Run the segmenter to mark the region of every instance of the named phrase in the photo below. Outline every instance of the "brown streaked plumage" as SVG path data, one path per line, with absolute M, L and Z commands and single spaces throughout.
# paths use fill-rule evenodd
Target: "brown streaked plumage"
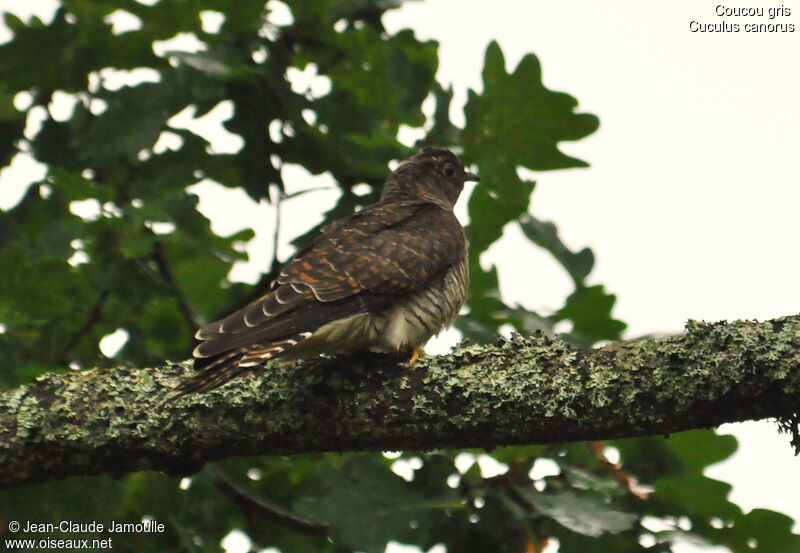
M 200 342 L 194 351 L 196 375 L 174 389 L 173 397 L 213 389 L 272 358 L 374 351 L 414 355 L 418 347 L 453 322 L 466 298 L 468 283 L 467 250 L 463 229 L 452 211 L 466 181 L 480 179 L 468 171 L 451 151 L 437 148 L 427 148 L 404 162 L 388 177 L 380 202 L 323 228 L 320 237 L 285 266 L 269 293 L 239 311 L 199 329 L 195 336 Z

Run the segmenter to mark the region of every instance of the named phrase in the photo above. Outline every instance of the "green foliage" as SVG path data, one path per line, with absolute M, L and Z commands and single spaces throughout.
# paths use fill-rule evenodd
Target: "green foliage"
M 402 542 L 415 543 L 419 536 L 427 536 L 426 542 L 419 544 L 427 549 L 436 543 L 437 536 L 435 528 L 448 525 L 448 511 L 464 511 L 458 492 L 447 487 L 420 485 L 422 478 L 408 485 L 374 455 L 358 455 L 346 459 L 339 467 L 327 466 L 321 475 L 324 483 L 323 495 L 313 498 L 302 498 L 295 505 L 296 511 L 317 520 L 323 520 L 331 524 L 331 536 L 337 543 L 370 553 L 379 553 L 383 551 L 387 542 L 394 539 Z
M 540 63 L 533 54 L 526 55 L 511 74 L 506 72 L 504 57 L 497 43 L 492 42 L 487 49 L 483 74 L 484 90 L 481 95 L 471 90 L 465 109 L 467 124 L 460 137 L 467 160 L 478 165 L 483 179 L 469 199 L 470 224 L 467 230 L 472 250 L 471 264 L 470 314 L 459 322 L 458 327 L 468 337 L 479 340 L 488 337 L 502 324 L 510 324 L 520 331 L 539 329 L 551 330 L 558 321 L 568 319 L 573 322 L 572 332 L 563 337 L 581 346 L 602 339 L 618 339 L 626 325 L 611 318 L 610 311 L 615 299 L 611 294 L 598 299 L 595 294 L 578 305 L 570 304 L 552 316 L 545 317 L 522 308 L 507 306 L 498 296 L 498 277 L 496 267 L 484 271 L 477 256 L 501 237 L 505 226 L 512 223 L 519 224 L 530 241 L 551 253 L 573 278 L 577 289 L 572 298 L 587 297 L 584 282 L 594 264 L 593 254 L 586 248 L 574 255 L 558 238 L 554 223 L 541 223 L 528 213 L 530 198 L 536 183 L 520 178 L 518 168 L 540 171 L 588 166 L 586 162 L 563 154 L 558 148 L 558 142 L 581 139 L 595 131 L 600 123 L 595 115 L 574 112 L 578 101 L 567 94 L 549 90 L 542 84 Z M 447 124 L 438 122 L 433 131 L 447 132 Z
M 658 539 L 724 545 L 735 553 L 753 551 L 800 551 L 800 536 L 791 533 L 792 519 L 774 511 L 756 509 L 747 514 L 726 498 L 731 490 L 730 484 L 708 478 L 703 473 L 705 468 L 730 456 L 737 449 L 736 440 L 731 436 L 717 436 L 711 431 L 694 431 L 673 436 L 668 440 L 649 438 L 617 441 L 616 445 L 630 468 L 648 476 L 656 491 L 644 507 L 642 515 L 656 517 L 674 528 L 654 533 Z M 690 530 L 677 526 L 676 522 L 683 517 L 688 522 L 682 525 Z M 655 466 L 652 459 L 657 459 Z
M 45 180 L 32 184 L 17 205 L 0 215 L 0 262 L 5 274 L 0 292 L 0 357 L 3 386 L 14 387 L 43 372 L 78 367 L 149 364 L 187 356 L 195 327 L 230 310 L 269 284 L 269 274 L 253 289 L 227 281 L 228 272 L 254 234 L 249 228 L 232 236 L 216 236 L 188 188 L 205 177 L 246 192 L 252 199 L 270 201 L 285 189 L 280 166 L 297 163 L 313 174 L 329 171 L 341 188 L 341 198 L 325 219 L 339 218 L 378 196 L 390 160 L 406 157 L 412 151 L 396 139 L 400 126 L 423 127 L 422 101 L 431 96 L 436 104 L 433 125 L 423 143 L 460 147 L 483 178 L 469 200 L 472 281 L 467 314 L 457 324 L 470 339 L 493 339 L 502 324 L 519 330 L 550 329 L 564 320 L 572 327 L 566 338 L 580 345 L 619 338 L 625 325 L 611 316 L 616 296 L 586 282 L 595 261 L 589 248 L 574 252 L 562 243 L 554 223 L 539 221 L 527 212 L 535 183 L 519 177 L 518 168 L 540 171 L 588 166 L 557 149 L 560 141 L 581 139 L 599 128 L 595 115 L 575 112 L 577 100 L 542 86 L 540 61 L 530 53 L 509 73 L 500 47 L 493 42 L 486 51 L 482 93 L 470 91 L 465 110 L 467 124 L 461 130 L 448 117 L 453 93 L 435 80 L 438 44 L 419 41 L 409 29 L 390 35 L 381 24 L 382 13 L 403 3 L 398 0 L 299 0 L 290 4 L 294 23 L 277 26 L 263 2 L 223 0 L 162 0 L 151 6 L 128 0 L 64 0 L 50 24 L 3 14 L 14 39 L 0 46 L 0 165 L 6 166 L 15 155 L 30 155 L 48 167 Z M 555 536 L 563 553 L 593 551 L 667 551 L 681 539 L 724 545 L 732 551 L 791 551 L 800 548 L 787 517 L 760 509 L 746 515 L 726 498 L 729 486 L 702 476 L 704 468 L 734 452 L 735 441 L 703 430 L 674 437 L 615 441 L 625 473 L 584 444 L 500 448 L 491 454 L 508 472 L 484 478 L 477 463 L 459 473 L 457 458 L 482 452 L 405 453 L 394 462 L 380 455 L 353 454 L 233 459 L 207 467 L 182 488 L 176 479 L 152 473 L 77 479 L 0 491 L 0 520 L 135 522 L 149 516 L 166 525 L 164 533 L 115 535 L 114 548 L 141 551 L 218 551 L 221 538 L 239 528 L 259 547 L 276 547 L 284 551 L 382 551 L 390 539 L 429 548 L 440 542 L 451 552 L 529 552 Z M 576 289 L 554 313 L 539 314 L 510 303 L 498 293 L 498 270 L 529 271 L 524 262 L 483 270 L 478 260 L 510 224 L 519 225 L 532 246 L 548 250 L 571 277 Z M 188 108 L 198 118 L 224 102 L 234 107 L 225 129 L 244 139 L 237 153 L 215 153 L 202 136 L 170 126 L 171 117 Z M 302 530 L 264 511 L 263 499 L 329 527 L 329 537 Z M 205 45 L 200 51 L 156 54 L 152 43 L 190 32 Z M 330 83 L 328 91 L 295 90 L 287 76 L 294 71 L 316 72 Z M 110 360 L 99 353 L 100 338 L 119 329 L 127 331 L 128 343 Z M 139 28 L 115 35 L 107 16 L 120 9 L 140 20 Z M 529 474 L 539 458 L 558 464 L 558 474 L 534 479 Z M 225 17 L 217 33 L 203 30 L 201 12 L 216 10 Z M 70 114 L 55 116 L 51 101 L 67 93 L 76 101 Z M 646 500 L 637 498 L 626 473 L 655 488 Z M 114 85 L 116 76 L 144 68 L 148 78 Z M 220 473 L 237 483 L 249 497 L 237 496 L 220 484 Z M 172 150 L 155 146 L 166 130 L 181 139 Z M 414 468 L 410 483 L 391 472 L 393 462 Z M 31 99 L 22 112 L 13 106 L 16 94 Z M 25 124 L 44 114 L 44 122 L 24 135 Z M 659 521 L 666 530 L 648 530 L 645 517 Z M 354 194 L 356 184 L 367 184 L 369 192 Z M 315 228 L 294 242 L 305 244 Z
M 598 537 L 605 533 L 618 533 L 631 529 L 636 519 L 635 515 L 609 509 L 607 505 L 594 493 L 585 497 L 578 495 L 571 491 L 549 494 L 535 492 L 528 488 L 518 488 L 517 492 L 526 499 L 544 516 L 557 522 L 562 526 L 580 534 L 591 537 Z

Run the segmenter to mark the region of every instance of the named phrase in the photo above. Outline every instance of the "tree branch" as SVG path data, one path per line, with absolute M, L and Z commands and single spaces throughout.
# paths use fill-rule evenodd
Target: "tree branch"
M 196 471 L 207 462 L 230 456 L 352 450 L 396 450 L 441 447 L 491 447 L 508 444 L 593 440 L 666 433 L 765 417 L 793 417 L 800 399 L 800 315 L 763 322 L 747 321 L 711 323 L 688 322 L 685 333 L 674 337 L 613 344 L 597 349 L 579 350 L 539 332 L 526 340 L 518 336 L 491 346 L 463 346 L 446 356 L 425 358 L 412 367 L 386 356 L 366 355 L 268 364 L 265 376 L 242 379 L 219 390 L 159 406 L 154 398 L 166 387 L 173 387 L 192 372 L 188 362 L 149 369 L 123 368 L 44 375 L 31 384 L 0 394 L 0 487 L 62 478 L 78 474 L 121 473 L 146 469 L 182 474 Z

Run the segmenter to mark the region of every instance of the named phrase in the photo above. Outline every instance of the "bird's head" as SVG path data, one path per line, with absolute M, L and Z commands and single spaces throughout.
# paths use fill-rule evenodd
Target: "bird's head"
M 462 191 L 465 181 L 480 181 L 478 176 L 465 170 L 463 163 L 449 150 L 440 148 L 426 147 L 412 157 L 402 162 L 399 166 L 388 178 L 381 197 L 381 202 L 422 200 L 437 204 L 446 209 L 452 209 Z

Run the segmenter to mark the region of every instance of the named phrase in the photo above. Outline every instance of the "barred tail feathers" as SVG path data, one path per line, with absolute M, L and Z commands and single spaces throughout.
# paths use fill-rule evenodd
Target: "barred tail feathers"
M 243 347 L 232 351 L 217 355 L 211 358 L 195 358 L 195 368 L 198 372 L 190 378 L 177 386 L 168 394 L 166 400 L 170 402 L 195 393 L 205 392 L 221 386 L 248 370 L 248 367 L 241 367 L 239 361 L 247 349 Z
M 173 389 L 166 401 L 173 401 L 187 395 L 209 391 L 224 385 L 244 373 L 249 372 L 259 365 L 282 354 L 313 333 L 304 332 L 296 335 L 266 344 L 257 344 L 249 346 L 244 346 L 225 352 L 207 357 L 195 357 L 194 367 L 199 372 Z
M 250 347 L 239 362 L 240 366 L 245 367 L 251 367 L 259 365 L 270 359 L 276 358 L 313 334 L 310 332 L 302 332 L 288 338 L 272 342 L 266 345 L 256 345 Z

